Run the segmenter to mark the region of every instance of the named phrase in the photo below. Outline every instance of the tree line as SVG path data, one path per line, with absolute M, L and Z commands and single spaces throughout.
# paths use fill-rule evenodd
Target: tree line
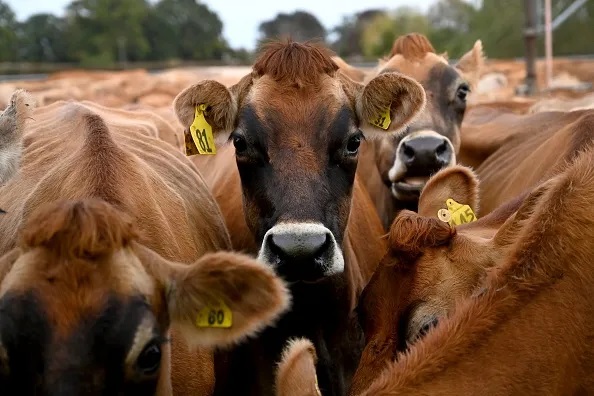
M 83 66 L 107 66 L 122 62 L 185 60 L 251 61 L 253 55 L 244 49 L 232 49 L 223 36 L 223 23 L 215 12 L 197 0 L 159 0 L 153 3 L 146 0 L 74 0 L 67 6 L 63 17 L 47 14 L 36 14 L 23 21 L 17 21 L 14 13 L 6 3 L 0 0 L 0 62 L 22 62 L 77 63 Z M 315 16 L 307 12 L 279 13 L 274 19 L 260 23 L 258 46 L 269 39 L 289 36 L 300 41 L 314 39 L 323 41 L 343 57 L 372 60 L 387 54 L 396 36 L 414 31 L 426 34 L 439 51 L 446 51 L 454 59 L 470 48 L 476 39 L 481 39 L 489 57 L 494 58 L 521 57 L 524 53 L 523 31 L 524 27 L 523 2 L 518 0 L 486 0 L 469 2 L 462 0 L 437 0 L 425 14 L 412 7 L 402 7 L 395 9 L 371 9 L 348 16 L 336 27 L 327 30 Z M 594 53 L 594 1 L 590 1 L 554 32 L 554 53 L 558 55 Z M 553 16 L 558 15 L 573 0 L 553 0 Z M 542 54 L 542 37 L 539 47 Z

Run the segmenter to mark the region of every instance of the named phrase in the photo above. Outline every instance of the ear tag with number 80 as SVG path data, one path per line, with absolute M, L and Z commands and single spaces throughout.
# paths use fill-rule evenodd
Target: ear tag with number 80
M 477 220 L 476 216 L 472 209 L 469 205 L 461 204 L 450 198 L 449 197 L 446 201 L 447 209 L 440 209 L 438 212 L 438 218 L 442 221 L 448 223 L 453 226 L 469 223 Z
M 196 327 L 223 328 L 230 328 L 232 325 L 232 312 L 228 306 L 222 301 L 218 301 L 218 303 L 205 306 L 198 314 L 196 322 Z

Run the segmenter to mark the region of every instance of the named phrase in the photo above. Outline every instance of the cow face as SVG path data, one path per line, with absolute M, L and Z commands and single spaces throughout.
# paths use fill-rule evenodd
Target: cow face
M 206 118 L 218 136 L 233 143 L 242 186 L 245 216 L 248 226 L 261 244 L 259 258 L 273 266 L 289 281 L 315 281 L 344 271 L 341 245 L 349 214 L 352 189 L 357 163 L 359 145 L 363 139 L 379 135 L 396 133 L 416 115 L 425 102 L 423 88 L 411 79 L 396 73 L 385 73 L 372 80 L 365 86 L 355 82 L 338 71 L 327 50 L 311 45 L 288 42 L 271 44 L 262 54 L 253 67 L 253 72 L 229 90 L 215 81 L 204 81 L 183 91 L 175 100 L 174 105 L 181 123 L 187 127 L 192 123 L 195 106 L 203 103 L 211 106 Z M 372 123 L 383 116 L 385 122 L 379 127 Z M 386 111 L 392 122 L 387 122 Z
M 205 255 L 191 266 L 171 263 L 137 242 L 131 219 L 102 201 L 87 200 L 52 204 L 34 213 L 25 227 L 21 245 L 0 259 L 0 389 L 7 394 L 40 395 L 154 395 L 159 381 L 166 381 L 170 373 L 161 369 L 169 355 L 163 352 L 170 324 L 177 327 L 191 344 L 224 345 L 237 341 L 261 328 L 287 307 L 288 297 L 285 287 L 269 268 L 245 256 L 223 252 Z M 232 315 L 231 328 L 200 327 L 196 323 L 198 315 L 207 305 L 223 301 Z
M 421 83 L 427 95 L 427 103 L 424 109 L 408 127 L 405 134 L 386 139 L 376 145 L 376 154 L 377 164 L 382 178 L 391 191 L 394 198 L 400 201 L 417 201 L 422 188 L 430 176 L 442 168 L 454 165 L 460 146 L 460 129 L 465 111 L 467 97 L 471 89 L 478 81 L 483 63 L 482 45 L 480 41 L 476 42 L 472 50 L 465 54 L 455 66 L 450 66 L 444 56 L 436 54 L 426 37 L 418 34 L 410 34 L 399 38 L 395 43 L 390 59 L 380 65 L 379 73 L 398 71 Z

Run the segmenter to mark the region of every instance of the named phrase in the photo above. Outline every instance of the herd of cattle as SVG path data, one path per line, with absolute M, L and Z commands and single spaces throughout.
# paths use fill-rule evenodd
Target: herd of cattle
M 81 77 L 72 99 L 47 102 L 24 89 L 13 90 L 0 123 L 0 395 L 253 395 L 302 396 L 358 395 L 569 395 L 594 393 L 594 188 L 594 108 L 586 95 L 562 109 L 536 101 L 497 101 L 469 104 L 484 73 L 485 58 L 480 40 L 453 66 L 420 34 L 398 37 L 389 55 L 372 71 L 357 70 L 322 46 L 287 41 L 268 44 L 242 78 L 228 85 L 224 78 L 169 83 L 167 74 L 142 82 L 153 93 L 131 103 L 124 88 L 111 105 L 83 99 L 94 83 Z M 176 97 L 164 110 L 150 107 L 169 95 Z M 202 147 L 201 154 L 187 156 L 187 143 Z M 134 80 L 135 73 L 122 73 L 124 82 Z

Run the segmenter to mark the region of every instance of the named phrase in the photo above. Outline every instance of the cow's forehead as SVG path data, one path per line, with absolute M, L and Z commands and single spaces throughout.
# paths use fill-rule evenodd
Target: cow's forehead
M 300 87 L 287 85 L 276 81 L 269 76 L 265 75 L 255 79 L 252 85 L 246 102 L 255 108 L 259 119 L 265 119 L 267 112 L 272 110 L 283 115 L 289 122 L 304 122 L 310 114 L 317 111 L 321 106 L 330 114 L 334 114 L 348 101 L 343 90 L 339 79 L 326 75 L 321 75 L 317 83 Z
M 110 256 L 100 260 L 87 261 L 78 259 L 66 259 L 53 256 L 40 247 L 27 252 L 16 260 L 11 270 L 5 277 L 0 288 L 0 298 L 8 294 L 24 294 L 34 291 L 39 303 L 54 321 L 58 332 L 67 333 L 85 316 L 99 312 L 105 304 L 107 296 L 119 296 L 124 299 L 134 295 L 141 295 L 151 302 L 155 293 L 155 282 L 148 274 L 139 260 L 129 249 L 123 249 L 115 252 Z
M 436 74 L 440 74 L 447 69 L 451 73 L 458 74 L 453 67 L 449 66 L 448 62 L 443 57 L 433 53 L 426 53 L 424 57 L 420 58 L 407 58 L 401 55 L 396 55 L 389 60 L 382 66 L 382 70 L 395 70 L 408 76 L 413 78 L 422 84 Z

